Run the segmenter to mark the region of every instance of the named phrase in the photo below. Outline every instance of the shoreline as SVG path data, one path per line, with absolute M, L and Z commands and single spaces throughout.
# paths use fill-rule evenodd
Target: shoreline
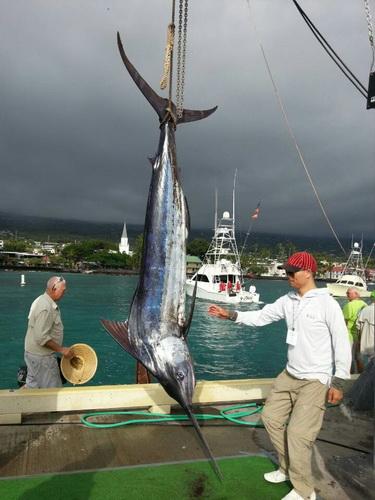
M 89 274 L 116 275 L 138 275 L 139 271 L 128 269 L 104 269 L 104 268 L 80 270 L 68 268 L 64 268 L 53 266 L 0 266 L 0 271 L 7 272 L 27 271 L 40 272 L 54 272 L 58 273 Z M 282 281 L 287 281 L 287 277 L 273 276 L 264 276 L 244 275 L 244 278 L 248 280 Z M 332 283 L 337 279 L 316 277 L 314 281 Z

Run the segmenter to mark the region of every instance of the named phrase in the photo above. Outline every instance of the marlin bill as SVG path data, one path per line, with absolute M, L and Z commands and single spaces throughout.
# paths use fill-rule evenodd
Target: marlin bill
M 134 82 L 157 113 L 160 121 L 160 138 L 157 152 L 152 161 L 152 173 L 145 218 L 143 248 L 139 281 L 132 301 L 128 322 L 120 322 L 103 320 L 102 324 L 117 342 L 149 371 L 160 383 L 169 395 L 179 403 L 188 415 L 196 430 L 206 452 L 211 459 L 216 473 L 221 477 L 220 471 L 192 411 L 192 401 L 195 384 L 194 368 L 186 340 L 192 317 L 195 296 L 192 301 L 190 313 L 185 318 L 186 244 L 189 227 L 189 214 L 186 200 L 181 185 L 176 156 L 175 130 L 177 125 L 202 119 L 213 113 L 216 108 L 200 111 L 184 109 L 180 118 L 176 114 L 176 108 L 173 102 L 158 95 L 139 74 L 126 55 L 119 34 L 117 35 L 118 46 L 122 60 Z

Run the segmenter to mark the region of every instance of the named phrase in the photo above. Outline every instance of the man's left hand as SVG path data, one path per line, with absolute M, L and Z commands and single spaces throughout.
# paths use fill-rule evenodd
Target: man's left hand
M 343 398 L 343 391 L 331 387 L 328 392 L 327 401 L 332 404 L 338 404 Z

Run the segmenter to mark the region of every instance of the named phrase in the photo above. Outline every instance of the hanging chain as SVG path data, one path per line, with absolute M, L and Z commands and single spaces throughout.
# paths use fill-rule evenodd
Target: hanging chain
M 365 11 L 368 29 L 368 33 L 370 45 L 372 50 L 372 58 L 371 71 L 374 65 L 375 50 L 374 43 L 374 38 L 372 20 L 369 3 L 368 0 L 364 0 Z
M 163 73 L 162 77 L 160 81 L 160 87 L 163 91 L 168 86 L 169 77 L 171 69 L 171 58 L 173 50 L 174 44 L 175 27 L 174 24 L 169 24 L 167 32 L 167 40 L 165 50 L 164 64 L 163 69 Z
M 185 77 L 185 68 L 186 54 L 187 34 L 188 10 L 188 0 L 179 0 L 179 13 L 178 36 L 177 59 L 177 70 L 176 93 L 176 101 L 177 117 L 181 119 L 183 112 Z

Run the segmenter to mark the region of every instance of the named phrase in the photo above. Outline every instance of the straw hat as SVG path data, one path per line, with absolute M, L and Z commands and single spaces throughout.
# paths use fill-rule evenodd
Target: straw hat
M 95 374 L 97 367 L 97 357 L 95 352 L 88 344 L 75 344 L 69 348 L 73 351 L 74 355 L 71 359 L 64 357 L 61 360 L 61 370 L 64 377 L 70 382 L 75 385 L 79 385 L 88 382 Z

